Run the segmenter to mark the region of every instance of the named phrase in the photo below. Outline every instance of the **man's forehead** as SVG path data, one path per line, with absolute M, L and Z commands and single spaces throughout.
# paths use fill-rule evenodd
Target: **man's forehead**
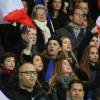
M 13 57 L 7 57 L 4 59 L 16 59 Z
M 88 3 L 84 2 L 80 2 L 79 5 L 80 6 L 88 6 Z
M 82 13 L 84 12 L 80 9 L 76 9 L 75 8 L 74 13 Z
M 26 63 L 28 64 L 24 64 L 20 67 L 20 71 L 31 71 L 29 70 L 33 71 L 36 71 L 35 67 L 33 66 L 35 65 L 30 64 Z
M 72 88 L 79 89 L 83 89 L 83 85 L 79 83 L 74 83 L 72 86 Z
M 36 29 L 30 28 L 29 27 L 29 31 L 36 32 Z
M 49 44 L 52 43 L 58 43 L 58 44 L 60 43 L 56 40 L 51 40 L 50 39 Z

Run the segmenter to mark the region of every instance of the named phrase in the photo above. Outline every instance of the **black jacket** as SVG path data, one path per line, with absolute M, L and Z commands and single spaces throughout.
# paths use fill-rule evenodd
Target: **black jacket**
M 70 25 L 66 25 L 66 26 L 62 28 L 55 31 L 57 37 L 59 37 L 59 38 L 64 36 L 69 38 L 71 40 L 73 49 L 75 51 L 78 47 L 83 38 L 85 34 L 86 33 L 82 34 L 84 33 L 78 35 L 78 37 L 76 38 L 73 30 L 71 26 Z
M 41 88 L 34 87 L 32 92 L 28 92 L 28 91 L 20 88 L 16 88 L 9 91 L 8 92 L 6 95 L 7 95 L 10 100 L 50 100 L 46 94 L 47 93 L 43 93 L 45 92 L 40 89 Z
M 3 92 L 9 91 L 8 90 L 13 88 L 17 80 L 17 78 L 16 71 L 14 70 L 12 71 L 6 70 L 2 68 L 0 68 L 0 87 Z M 12 74 L 9 74 L 10 73 Z
M 96 76 L 95 80 L 92 80 L 88 82 L 88 87 L 93 91 L 93 95 L 92 100 L 100 100 L 100 63 L 94 67 L 96 67 Z

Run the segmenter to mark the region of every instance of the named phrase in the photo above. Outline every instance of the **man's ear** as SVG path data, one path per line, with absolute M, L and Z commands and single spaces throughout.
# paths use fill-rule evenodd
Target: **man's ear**
M 23 78 L 20 76 L 23 75 L 19 72 L 18 71 L 17 75 L 19 79 Z

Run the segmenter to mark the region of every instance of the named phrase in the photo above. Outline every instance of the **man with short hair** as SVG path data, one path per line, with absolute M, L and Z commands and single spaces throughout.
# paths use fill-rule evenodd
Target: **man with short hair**
M 78 4 L 78 8 L 82 10 L 85 15 L 87 15 L 89 11 L 88 2 L 82 1 L 81 0 Z
M 85 30 L 87 29 L 83 28 L 83 17 L 84 15 L 82 10 L 78 8 L 76 8 L 72 13 L 70 16 L 70 22 L 64 27 L 60 29 L 56 30 L 56 35 L 59 37 L 67 36 L 71 41 L 72 43 L 73 50 L 76 51 L 85 34 Z
M 62 42 L 59 38 L 55 37 L 51 37 L 51 39 L 50 37 L 47 44 L 47 48 L 46 51 L 42 53 L 43 60 L 44 66 L 42 77 L 44 83 L 42 84 L 46 83 L 47 85 L 50 81 L 51 77 L 53 73 L 54 67 L 55 62 L 60 52 L 61 52 Z
M 35 68 L 33 64 L 29 63 L 25 63 L 21 65 L 19 69 L 18 77 L 19 81 L 19 86 L 16 88 L 12 90 L 8 91 L 7 95 L 10 100 L 48 100 L 48 98 L 46 94 L 38 87 L 36 87 L 36 83 L 38 75 Z
M 91 16 L 89 9 L 89 5 L 87 1 L 80 1 L 77 6 L 78 6 L 78 8 L 82 10 L 84 14 L 85 17 L 86 15 L 88 25 L 93 24 L 94 21 Z
M 56 38 L 51 38 L 48 40 L 47 47 L 47 51 L 49 58 L 56 59 L 58 55 L 61 50 L 62 44 L 61 40 L 55 37 Z
M 83 83 L 79 80 L 72 80 L 69 85 L 69 98 L 68 96 L 66 100 L 84 100 L 84 88 Z

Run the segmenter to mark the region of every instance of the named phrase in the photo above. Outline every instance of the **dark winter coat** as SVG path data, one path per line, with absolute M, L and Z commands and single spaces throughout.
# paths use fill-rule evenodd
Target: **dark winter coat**
M 50 100 L 46 93 L 43 93 L 45 92 L 40 89 L 41 88 L 34 87 L 32 92 L 27 92 L 29 91 L 16 87 L 18 88 L 16 88 L 12 90 L 8 91 L 8 93 L 6 94 L 10 100 Z

